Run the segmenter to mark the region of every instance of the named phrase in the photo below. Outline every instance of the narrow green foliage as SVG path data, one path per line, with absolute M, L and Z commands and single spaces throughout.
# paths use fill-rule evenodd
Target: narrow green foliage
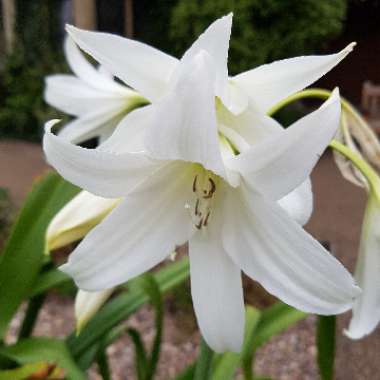
M 66 282 L 72 281 L 70 277 L 64 273 L 55 268 L 48 271 L 41 273 L 38 277 L 34 283 L 30 296 L 36 296 L 41 294 L 45 292 L 51 288 L 58 286 Z
M 196 368 L 195 364 L 191 364 L 191 365 L 187 367 L 183 372 L 178 375 L 172 380 L 194 380 L 195 372 L 195 368 Z
M 145 380 L 147 375 L 147 370 L 149 365 L 147 356 L 145 348 L 143 342 L 139 333 L 136 329 L 128 329 L 128 334 L 129 334 L 134 345 L 135 353 L 135 369 L 137 377 L 137 380 Z
M 149 359 L 146 376 L 146 380 L 152 380 L 156 370 L 159 358 L 160 353 L 161 341 L 163 329 L 163 307 L 162 298 L 159 286 L 157 282 L 152 275 L 148 273 L 142 277 L 143 282 L 142 286 L 145 292 L 149 297 L 152 304 L 155 310 L 155 325 L 156 333 L 151 352 Z
M 57 211 L 63 207 L 79 190 L 56 174 L 50 172 L 34 186 L 25 203 L 3 252 L 0 259 L 0 338 L 2 338 L 12 317 L 21 303 L 29 294 L 36 280 L 44 258 L 45 232 L 48 224 Z
M 18 338 L 19 340 L 30 336 L 33 330 L 34 325 L 37 319 L 39 311 L 45 299 L 46 295 L 41 293 L 40 295 L 33 297 L 29 300 L 28 306 L 19 332 Z
M 141 289 L 136 285 L 130 291 L 121 294 L 117 296 L 105 305 L 88 323 L 77 337 L 73 333 L 68 339 L 68 345 L 75 358 L 79 358 L 86 353 L 89 348 L 95 344 L 102 337 L 118 324 L 127 318 L 141 306 L 149 300 L 149 296 Z M 153 275 L 159 286 L 161 292 L 164 293 L 174 288 L 184 282 L 189 277 L 189 266 L 188 259 L 186 258 L 169 265 L 159 271 Z M 113 339 L 117 339 L 117 335 L 113 334 Z
M 264 344 L 273 336 L 280 333 L 285 330 L 293 324 L 307 316 L 308 315 L 295 309 L 281 302 L 279 302 L 269 308 L 260 312 L 256 309 L 250 306 L 246 307 L 246 321 L 244 342 L 241 354 L 229 352 L 219 355 L 215 358 L 211 380 L 232 380 L 238 368 L 241 367 L 243 371 L 244 380 L 257 380 L 253 371 L 253 367 L 254 356 L 257 349 Z
M 103 343 L 105 342 L 101 342 L 99 350 L 97 352 L 96 358 L 96 362 L 98 366 L 99 372 L 104 380 L 111 380 L 111 372 L 109 367 L 106 349 L 107 348 Z
M 307 317 L 307 314 L 291 307 L 281 302 L 277 302 L 276 304 L 267 309 L 262 312 L 262 316 L 259 324 L 257 327 L 257 333 L 254 339 L 253 347 L 256 349 L 261 346 L 268 341 L 271 337 L 280 333 L 284 331 L 289 327 L 299 321 Z
M 211 378 L 211 373 L 212 363 L 214 355 L 214 353 L 207 344 L 202 337 L 200 348 L 200 353 L 199 353 L 195 370 L 194 380 L 207 380 Z
M 46 367 L 46 363 L 42 362 L 37 362 L 39 363 L 33 363 L 27 364 L 17 368 L 13 369 L 6 370 L 0 371 L 0 380 L 24 380 L 26 379 L 37 372 L 42 370 Z
M 320 375 L 322 380 L 333 380 L 334 376 L 335 343 L 336 323 L 336 316 L 318 316 L 317 329 L 317 358 Z
M 252 368 L 252 356 L 253 354 L 252 349 L 255 345 L 253 343 L 257 326 L 260 320 L 260 312 L 256 309 L 250 306 L 246 307 L 246 314 L 245 333 L 243 347 L 241 353 L 234 353 L 230 352 L 215 356 L 214 367 L 211 379 L 214 380 L 228 380 L 233 379 L 237 369 L 241 366 L 245 368 L 243 373 L 252 374 L 253 377 Z
M 28 338 L 10 346 L 0 348 L 0 356 L 6 357 L 15 361 L 21 365 L 38 362 L 45 361 L 51 364 L 55 364 L 64 369 L 68 380 L 84 380 L 86 379 L 85 375 L 77 366 L 73 360 L 64 342 L 58 339 L 44 338 Z

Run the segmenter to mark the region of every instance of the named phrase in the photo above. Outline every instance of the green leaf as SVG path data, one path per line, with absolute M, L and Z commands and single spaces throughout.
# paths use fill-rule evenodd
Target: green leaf
M 65 370 L 66 378 L 70 380 L 85 380 L 86 378 L 85 374 L 79 369 L 73 360 L 64 342 L 58 339 L 44 338 L 28 338 L 10 346 L 0 348 L 0 354 L 15 361 L 21 365 L 29 363 L 33 363 L 42 361 L 46 361 L 52 364 L 56 364 Z
M 36 373 L 37 372 L 46 368 L 46 363 L 42 362 L 38 362 L 40 363 L 35 363 L 27 364 L 21 367 L 14 369 L 0 371 L 0 380 L 24 380 L 30 376 L 31 375 Z
M 77 188 L 65 181 L 56 174 L 50 173 L 34 185 L 14 226 L 4 250 L 0 258 L 0 340 L 4 335 L 9 323 L 21 303 L 28 295 L 36 279 L 43 262 L 45 243 L 45 232 L 49 222 L 55 214 L 59 210 L 78 192 Z
M 162 298 L 160 290 L 159 285 L 153 276 L 149 273 L 145 274 L 147 275 L 142 276 L 142 287 L 145 292 L 149 297 L 152 304 L 155 310 L 155 325 L 156 333 L 152 348 L 149 359 L 146 375 L 146 380 L 152 380 L 154 376 L 157 366 L 159 358 L 160 352 L 162 334 L 163 326 L 163 313 Z
M 141 306 L 149 301 L 149 297 L 140 287 L 135 287 L 128 292 L 120 294 L 106 304 L 89 322 L 83 329 L 79 336 L 71 335 L 67 340 L 70 350 L 75 358 L 79 358 L 99 340 L 103 338 L 107 333 L 111 333 L 111 329 L 121 322 L 126 319 Z M 159 286 L 162 293 L 171 290 L 185 281 L 189 275 L 189 266 L 188 259 L 186 258 L 167 266 L 155 273 L 153 275 Z M 111 338 L 116 338 L 114 334 Z
M 145 348 L 139 332 L 135 329 L 128 329 L 128 333 L 130 336 L 134 345 L 135 353 L 135 367 L 138 380 L 145 380 L 147 372 L 148 364 L 148 360 Z
M 244 342 L 241 354 L 228 352 L 217 356 L 214 363 L 214 368 L 212 376 L 212 380 L 228 380 L 233 379 L 237 369 L 241 366 L 246 380 L 255 379 L 252 367 L 253 358 L 257 348 L 264 344 L 273 336 L 283 331 L 296 322 L 306 317 L 308 315 L 280 302 L 260 312 L 256 309 L 250 306 L 246 306 L 246 322 Z
M 308 314 L 300 311 L 292 307 L 281 302 L 277 302 L 277 303 L 263 311 L 262 312 L 260 321 L 257 327 L 257 332 L 253 342 L 253 346 L 254 350 L 266 343 L 271 337 L 280 333 L 284 331 L 289 327 L 300 320 L 306 318 Z
M 195 371 L 194 380 L 206 380 L 210 379 L 211 373 L 212 363 L 214 355 L 214 353 L 204 340 L 202 337 L 200 348 L 200 353 L 199 353 L 196 365 Z
M 236 353 L 228 352 L 216 356 L 215 361 L 214 368 L 211 379 L 214 380 L 228 380 L 233 379 L 236 371 L 241 365 L 244 360 L 247 361 L 247 357 L 251 366 L 252 360 L 252 347 L 254 346 L 253 342 L 255 337 L 256 329 L 260 319 L 260 312 L 256 309 L 250 306 L 246 306 L 246 316 L 245 333 L 243 347 L 241 353 Z
M 334 376 L 335 343 L 336 323 L 336 316 L 318 316 L 317 329 L 317 358 L 320 374 L 322 380 L 332 380 Z
M 172 380 L 192 380 L 194 379 L 195 371 L 195 364 L 192 364 L 190 365 L 178 375 Z
M 34 283 L 31 291 L 30 296 L 34 296 L 39 295 L 43 293 L 47 290 L 67 282 L 71 281 L 70 277 L 57 269 L 52 269 L 40 274 Z
M 106 349 L 106 347 L 102 341 L 96 355 L 96 360 L 98 367 L 99 372 L 102 377 L 103 380 L 111 380 L 111 373 L 109 365 L 108 360 Z

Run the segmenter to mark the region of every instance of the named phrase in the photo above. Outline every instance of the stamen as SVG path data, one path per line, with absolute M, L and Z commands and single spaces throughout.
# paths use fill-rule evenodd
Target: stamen
M 207 226 L 209 217 L 210 216 L 210 212 L 209 210 L 206 216 L 206 217 L 203 222 L 203 226 Z
M 193 180 L 192 187 L 193 193 L 195 193 L 195 203 L 193 204 L 191 217 L 193 221 L 194 226 L 199 230 L 208 225 L 210 216 L 211 215 L 212 199 L 217 188 L 215 179 L 212 177 L 211 173 L 205 170 L 195 175 Z
M 197 174 L 194 178 L 192 188 L 194 193 L 197 191 L 196 186 L 197 182 L 197 178 L 198 176 Z
M 195 215 L 198 215 L 199 213 L 198 209 L 199 205 L 199 199 L 197 199 L 195 207 Z
M 213 179 L 209 177 L 210 178 L 208 178 L 211 184 L 210 194 L 211 193 L 212 194 L 215 192 L 216 188 L 215 181 L 214 183 Z

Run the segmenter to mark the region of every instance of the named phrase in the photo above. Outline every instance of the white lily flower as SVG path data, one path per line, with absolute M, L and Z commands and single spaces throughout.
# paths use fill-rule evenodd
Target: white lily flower
M 201 48 L 207 50 L 216 62 L 216 74 L 215 91 L 230 111 L 236 114 L 242 113 L 249 107 L 250 111 L 243 114 L 240 120 L 236 119 L 228 126 L 235 129 L 249 144 L 256 143 L 258 139 L 274 132 L 279 126 L 272 120 L 257 114 L 257 110 L 266 113 L 271 106 L 294 92 L 301 90 L 322 76 L 337 64 L 351 51 L 354 44 L 349 45 L 339 53 L 333 55 L 301 57 L 284 60 L 265 65 L 233 77 L 228 77 L 227 59 L 232 20 L 231 14 L 216 21 L 207 29 L 184 55 L 182 61 L 190 60 Z M 68 33 L 81 48 L 97 60 L 100 64 L 151 101 L 155 102 L 167 93 L 180 69 L 180 60 L 142 43 L 106 33 L 85 31 L 71 26 L 67 26 Z M 303 187 L 282 201 L 281 205 L 302 224 L 306 223 L 312 212 L 312 195 L 309 180 Z M 67 54 L 68 58 L 72 56 L 84 58 L 69 44 L 68 47 L 76 54 Z M 84 63 L 77 65 L 73 62 L 72 67 L 82 67 Z
M 355 278 L 362 290 L 362 294 L 357 298 L 353 308 L 353 315 L 349 327 L 344 333 L 352 339 L 359 339 L 373 332 L 380 321 L 380 234 L 379 225 L 380 227 L 380 206 L 379 201 L 374 194 L 370 194 L 367 205 L 363 224 L 359 250 L 359 254 L 355 272 Z
M 112 56 L 105 58 L 114 74 L 121 77 L 123 64 L 134 74 L 132 85 L 154 103 L 127 116 L 108 140 L 95 150 L 84 149 L 54 135 L 50 130 L 56 121 L 47 123 L 43 146 L 48 160 L 64 177 L 89 191 L 104 197 L 126 197 L 104 221 L 92 230 L 72 254 L 62 270 L 71 275 L 82 290 L 93 291 L 107 289 L 141 274 L 165 259 L 177 246 L 189 241 L 192 295 L 196 314 L 203 336 L 215 351 L 240 351 L 244 328 L 244 306 L 241 279 L 241 270 L 283 301 L 304 311 L 322 314 L 335 314 L 349 309 L 359 290 L 347 270 L 281 208 L 277 202 L 308 180 L 310 172 L 336 131 L 340 116 L 340 101 L 337 91 L 320 109 L 301 119 L 285 131 L 274 120 L 247 107 L 238 116 L 229 111 L 237 109 L 225 100 L 226 68 L 231 16 L 217 21 L 197 40 L 176 67 L 171 81 L 166 86 L 164 73 L 172 59 L 153 49 L 130 41 L 102 34 L 70 30 L 84 38 L 100 38 L 99 46 L 117 48 L 123 63 L 118 69 Z M 127 56 L 122 54 L 125 42 L 136 54 Z M 77 42 L 86 52 L 90 49 L 87 42 Z M 153 55 L 159 57 L 155 66 L 147 58 Z M 305 86 L 304 78 L 299 73 L 306 68 L 300 65 L 297 74 Z M 294 91 L 295 72 L 290 87 Z M 161 90 L 165 93 L 156 101 Z M 233 149 L 241 153 L 235 157 Z
M 71 38 L 67 38 L 64 45 L 65 56 L 70 67 L 75 75 L 60 74 L 48 76 L 45 80 L 45 88 L 44 97 L 46 102 L 52 106 L 77 118 L 66 125 L 60 132 L 61 136 L 76 143 L 98 136 L 103 141 L 110 136 L 118 123 L 131 110 L 147 103 L 145 99 L 135 91 L 116 82 L 111 74 L 103 67 L 96 68 L 88 62 Z

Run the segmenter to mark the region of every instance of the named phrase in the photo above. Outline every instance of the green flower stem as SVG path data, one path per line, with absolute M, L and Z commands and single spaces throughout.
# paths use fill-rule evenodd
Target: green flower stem
M 328 146 L 333 149 L 340 153 L 353 163 L 354 166 L 365 176 L 369 183 L 371 191 L 380 203 L 380 179 L 378 175 L 374 169 L 364 160 L 356 153 L 346 146 L 336 140 L 332 140 Z
M 111 380 L 111 373 L 108 361 L 106 350 L 106 345 L 104 345 L 104 340 L 101 344 L 96 356 L 96 361 L 98 366 L 99 372 L 101 375 L 103 380 Z
M 268 112 L 269 116 L 274 114 L 284 107 L 295 101 L 307 98 L 313 98 L 320 99 L 324 100 L 329 98 L 332 92 L 328 90 L 324 89 L 314 88 L 309 88 L 311 89 L 304 90 L 294 94 L 284 99 L 272 107 Z M 350 103 L 345 99 L 341 97 L 341 103 L 344 110 L 348 112 L 357 119 L 363 122 L 363 120 L 358 112 L 351 103 Z
M 313 98 L 325 100 L 329 98 L 331 94 L 331 91 L 325 89 L 315 88 L 312 88 L 296 93 L 292 95 L 278 103 L 269 110 L 268 115 L 272 116 L 274 114 L 284 107 L 295 101 L 307 98 Z M 352 116 L 357 122 L 365 128 L 367 127 L 367 124 L 360 114 L 351 103 L 342 97 L 341 96 L 341 101 L 342 109 Z
M 242 371 L 244 376 L 244 380 L 254 380 L 253 365 L 254 359 L 254 355 L 247 358 L 243 358 L 242 361 Z
M 195 372 L 194 380 L 207 380 L 210 378 L 211 368 L 213 358 L 214 354 L 207 344 L 204 340 L 202 337 L 202 339 L 200 349 L 200 353 L 197 362 Z
M 18 335 L 18 339 L 26 338 L 30 336 L 33 330 L 36 321 L 38 316 L 39 311 L 42 306 L 46 297 L 45 293 L 31 298 L 29 301 L 27 309 L 21 326 Z
M 351 161 L 354 166 L 363 174 L 368 181 L 372 192 L 380 203 L 380 178 L 374 169 L 354 151 L 336 140 L 332 140 L 328 146 L 341 154 Z M 292 95 L 278 103 L 269 110 L 268 115 L 272 115 L 279 111 L 279 110 L 297 100 L 308 98 L 327 99 L 331 95 L 331 91 L 317 88 L 311 88 Z M 355 118 L 357 122 L 366 127 L 367 125 L 365 121 L 357 110 L 348 101 L 343 98 L 341 98 L 342 109 Z

